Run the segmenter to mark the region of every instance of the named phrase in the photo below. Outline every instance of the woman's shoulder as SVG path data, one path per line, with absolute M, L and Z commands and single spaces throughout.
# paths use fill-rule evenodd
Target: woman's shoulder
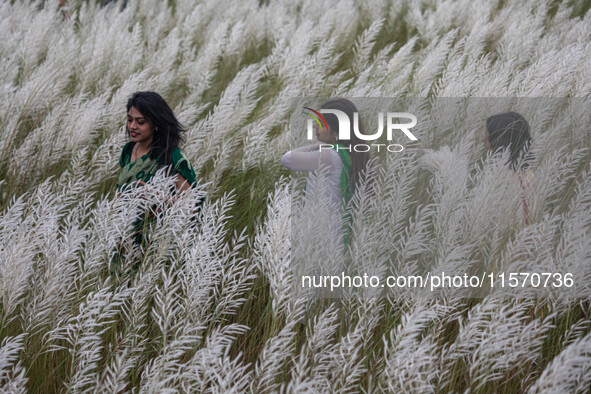
M 342 163 L 341 154 L 343 153 L 338 153 L 336 149 L 330 148 L 323 148 L 317 152 L 320 159 L 320 163 L 328 167 L 329 171 L 337 172 L 340 173 L 342 167 Z
M 322 152 L 329 157 L 330 157 L 331 163 L 334 167 L 338 167 L 339 169 L 342 167 L 343 161 L 349 161 L 350 159 L 350 155 L 348 151 L 344 149 L 340 149 L 338 152 L 336 149 L 323 149 Z
M 183 150 L 177 147 L 172 152 L 171 158 L 174 170 L 180 173 L 191 185 L 196 179 L 196 175 L 190 161 L 187 156 Z
M 189 159 L 185 153 L 181 148 L 177 147 L 172 152 L 171 158 L 173 163 L 175 166 L 179 163 L 183 161 L 190 163 Z

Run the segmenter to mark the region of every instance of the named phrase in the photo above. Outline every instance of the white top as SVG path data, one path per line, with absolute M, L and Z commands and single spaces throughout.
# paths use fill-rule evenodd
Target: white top
M 307 245 L 319 245 L 326 256 L 323 260 L 323 269 L 327 269 L 326 259 L 331 256 L 340 256 L 344 252 L 343 211 L 343 199 L 340 184 L 340 177 L 343 165 L 340 156 L 334 149 L 323 147 L 321 151 L 319 149 L 320 143 L 290 150 L 282 158 L 282 164 L 291 171 L 308 171 L 304 203 L 305 208 L 298 217 L 297 221 L 299 228 L 296 232 L 300 241 Z M 338 272 L 334 270 L 326 272 Z
M 340 177 L 342 169 L 342 162 L 337 152 L 333 149 L 324 146 L 321 151 L 319 150 L 320 144 L 315 144 L 291 150 L 282 156 L 281 162 L 288 169 L 296 171 L 305 171 L 309 172 L 306 186 L 306 194 L 307 200 L 314 182 L 314 178 L 318 176 L 319 169 L 324 174 L 322 192 L 326 194 L 330 201 L 339 211 L 339 216 L 342 212 L 342 193 L 340 185 Z

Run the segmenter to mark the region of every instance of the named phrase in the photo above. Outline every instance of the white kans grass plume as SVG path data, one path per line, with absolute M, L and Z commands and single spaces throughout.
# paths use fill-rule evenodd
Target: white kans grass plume
M 526 365 L 535 362 L 542 346 L 545 334 L 552 328 L 551 321 L 551 315 L 544 319 L 531 319 L 527 312 L 531 305 L 527 302 L 512 304 L 509 302 L 504 305 L 496 307 L 492 310 L 484 313 L 490 313 L 490 320 L 482 328 L 477 325 L 467 327 L 467 333 L 470 339 L 463 337 L 469 341 L 473 341 L 477 346 L 468 357 L 470 368 L 470 374 L 477 389 L 492 381 L 510 378 L 506 373 L 517 369 L 516 373 L 524 374 L 520 378 L 525 385 L 530 382 L 533 373 L 525 374 L 522 368 Z M 466 341 L 457 347 L 467 346 Z M 475 316 L 476 321 L 484 316 Z
M 281 330 L 278 334 L 272 337 L 267 340 L 263 349 L 255 366 L 255 371 L 250 388 L 253 392 L 262 392 L 277 391 L 280 385 L 276 380 L 277 376 L 285 366 L 295 350 L 295 334 L 296 336 L 295 326 L 300 323 L 298 316 L 291 316 L 292 318 Z
M 109 347 L 108 354 L 105 358 L 105 368 L 97 374 L 94 384 L 95 387 L 104 387 L 104 390 L 113 392 L 125 389 L 132 370 L 140 367 L 142 360 L 142 354 L 146 348 L 148 340 L 148 306 L 145 301 L 150 295 L 153 288 L 155 275 L 145 274 L 148 279 L 140 278 L 138 287 L 133 289 L 127 301 L 121 305 L 121 313 L 120 317 L 124 323 L 124 330 Z
M 348 332 L 341 337 L 334 350 L 331 359 L 328 364 L 329 369 L 328 380 L 328 391 L 335 392 L 344 392 L 353 391 L 359 387 L 361 380 L 368 370 L 367 361 L 371 353 L 370 351 L 371 343 L 370 339 L 379 322 L 380 316 L 379 312 L 383 301 L 373 299 L 356 302 L 352 301 L 353 306 L 348 311 L 348 315 L 358 317 L 357 323 L 350 323 Z
M 441 349 L 437 339 L 440 332 L 442 321 L 454 315 L 455 306 L 450 306 L 417 302 L 403 315 L 401 323 L 387 335 L 383 337 L 384 349 L 383 359 L 379 362 L 384 366 L 378 378 L 378 389 L 393 392 L 407 391 L 422 392 L 438 392 L 438 383 L 446 372 L 442 367 Z
M 70 19 L 62 17 L 56 1 L 0 2 L 0 383 L 3 391 L 216 392 L 326 392 L 387 391 L 466 392 L 474 391 L 587 392 L 591 386 L 589 283 L 591 279 L 591 174 L 589 90 L 591 83 L 591 14 L 584 2 L 516 1 L 313 1 L 309 0 L 189 1 L 127 0 L 104 5 L 102 1 L 68 0 Z M 421 119 L 416 132 L 420 142 L 378 163 L 369 171 L 372 182 L 359 187 L 354 198 L 350 273 L 370 271 L 378 276 L 445 272 L 574 272 L 577 286 L 572 292 L 556 288 L 544 293 L 529 286 L 517 289 L 521 299 L 502 298 L 499 290 L 482 299 L 406 297 L 405 289 L 359 289 L 332 293 L 338 300 L 313 300 L 323 289 L 297 289 L 299 274 L 342 272 L 345 266 L 337 236 L 326 233 L 335 217 L 311 188 L 302 196 L 303 182 L 285 180 L 279 159 L 304 132 L 290 125 L 291 98 L 304 97 L 424 97 L 407 108 Z M 123 144 L 126 99 L 137 90 L 158 90 L 167 100 L 187 130 L 184 148 L 199 175 L 201 188 L 188 191 L 172 205 L 165 197 L 175 180 L 158 173 L 149 186 L 115 194 L 118 160 Z M 532 222 L 526 224 L 521 213 L 521 192 L 504 155 L 484 154 L 483 128 L 488 115 L 515 109 L 531 123 L 533 181 L 527 203 Z M 152 212 L 141 243 L 133 242 L 136 219 Z M 459 292 L 440 291 L 442 296 L 474 295 L 464 288 Z M 374 120 L 377 108 L 362 108 L 363 115 Z M 487 104 L 472 97 L 507 98 Z M 200 211 L 195 204 L 207 191 L 207 198 Z
M 102 335 L 109 329 L 109 325 L 114 322 L 119 312 L 120 306 L 131 293 L 131 288 L 113 292 L 108 290 L 108 281 L 103 284 L 103 288 L 96 293 L 90 293 L 86 299 L 80 306 L 79 314 L 71 318 L 66 322 L 60 322 L 57 327 L 48 333 L 48 341 L 51 351 L 67 350 L 72 357 L 71 372 L 71 378 L 66 384 L 69 390 L 80 391 L 92 387 L 99 372 L 98 367 L 99 362 L 102 358 Z M 61 345 L 54 344 L 59 341 L 67 345 Z
M 3 391 L 15 393 L 23 393 L 27 392 L 26 387 L 27 379 L 25 369 L 19 359 L 19 353 L 21 353 L 24 348 L 24 338 L 26 337 L 26 333 L 22 333 L 16 337 L 5 337 L 2 341 L 0 349 L 0 384 L 2 385 Z
M 293 362 L 290 371 L 290 379 L 282 385 L 280 392 L 323 391 L 327 391 L 329 382 L 327 378 L 328 370 L 328 366 L 332 353 L 333 355 L 336 347 L 331 338 L 335 333 L 338 327 L 338 309 L 331 304 L 327 309 L 316 315 L 306 328 L 306 339 L 299 353 L 293 356 Z
M 278 182 L 275 191 L 269 200 L 267 218 L 255 237 L 253 248 L 253 261 L 269 282 L 272 296 L 272 309 L 276 318 L 283 316 L 287 317 L 293 314 L 295 303 L 292 298 L 293 274 L 291 264 L 291 230 L 291 196 L 288 182 Z
M 241 141 L 231 132 L 239 127 L 255 108 L 259 99 L 254 96 L 264 74 L 264 68 L 253 65 L 247 67 L 240 71 L 222 94 L 219 102 L 214 108 L 213 116 L 207 116 L 205 128 L 209 131 L 205 141 L 198 151 L 199 157 L 195 165 L 199 167 L 210 158 L 214 158 L 214 180 L 221 176 L 223 171 L 227 168 L 230 156 L 236 148 L 236 143 Z
M 557 356 L 552 361 L 546 368 L 534 384 L 530 387 L 528 392 L 532 393 L 551 392 L 568 392 L 581 393 L 586 392 L 591 384 L 591 348 L 590 344 L 591 338 L 591 333 L 582 338 L 570 344 Z

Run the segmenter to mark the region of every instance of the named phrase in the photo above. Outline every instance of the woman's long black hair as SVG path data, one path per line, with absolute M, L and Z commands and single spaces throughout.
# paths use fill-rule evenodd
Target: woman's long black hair
M 129 99 L 127 103 L 127 111 L 134 107 L 148 120 L 152 123 L 154 130 L 153 139 L 150 153 L 150 157 L 156 159 L 165 165 L 172 164 L 172 153 L 175 148 L 179 148 L 183 140 L 182 134 L 185 130 L 181 124 L 176 118 L 173 112 L 164 99 L 158 93 L 149 91 L 141 91 L 133 94 Z M 129 137 L 129 130 L 126 125 L 126 131 Z
M 346 147 L 354 146 L 365 143 L 355 135 L 353 130 L 354 118 L 354 113 L 358 112 L 357 108 L 350 100 L 342 98 L 336 98 L 328 101 L 321 105 L 321 109 L 335 109 L 344 112 L 349 118 L 351 128 L 350 132 L 351 140 L 337 140 L 338 143 Z M 351 183 L 352 189 L 350 190 L 355 190 L 357 184 L 361 182 L 363 172 L 366 168 L 369 158 L 369 152 L 358 152 L 351 148 L 350 154 L 352 165 Z M 333 114 L 328 113 L 323 115 L 327 123 L 332 130 L 338 132 L 339 130 L 339 124 L 337 116 Z M 366 134 L 360 118 L 359 120 L 358 129 L 361 134 Z
M 493 152 L 503 149 L 510 149 L 509 163 L 514 170 L 520 170 L 528 167 L 528 159 L 531 159 L 527 154 L 531 142 L 530 129 L 527 121 L 519 113 L 513 112 L 507 112 L 490 116 L 486 121 L 486 126 L 488 133 L 488 140 Z M 516 168 L 521 158 L 523 160 L 521 168 Z

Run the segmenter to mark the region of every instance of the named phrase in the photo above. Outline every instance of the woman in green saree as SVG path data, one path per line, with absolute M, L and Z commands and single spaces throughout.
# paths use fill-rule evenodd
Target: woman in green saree
M 169 201 L 174 202 L 179 194 L 197 185 L 195 172 L 190 162 L 179 146 L 182 141 L 183 128 L 166 102 L 158 93 L 146 91 L 133 93 L 127 103 L 127 114 L 126 131 L 130 141 L 124 145 L 119 161 L 121 170 L 118 180 L 117 187 L 118 193 L 124 193 L 127 188 L 134 187 L 145 187 L 158 170 L 167 167 L 170 175 L 176 176 L 175 188 L 171 191 L 172 197 Z M 138 218 L 134 223 L 134 243 L 143 244 L 145 240 L 145 233 L 149 223 L 153 218 L 152 214 L 146 213 L 145 217 Z M 120 253 L 116 253 L 111 270 L 120 266 Z M 198 200 L 197 205 L 201 204 L 203 200 Z
M 152 92 L 135 92 L 127 102 L 127 123 L 126 130 L 130 140 L 124 147 L 120 159 L 120 164 L 122 168 L 117 185 L 118 190 L 122 190 L 131 183 L 136 181 L 141 185 L 145 185 L 160 168 L 171 165 L 172 173 L 177 176 L 176 192 L 182 192 L 195 184 L 196 178 L 194 170 L 186 156 L 179 148 L 184 130 L 182 126 L 168 105 L 158 93 Z

